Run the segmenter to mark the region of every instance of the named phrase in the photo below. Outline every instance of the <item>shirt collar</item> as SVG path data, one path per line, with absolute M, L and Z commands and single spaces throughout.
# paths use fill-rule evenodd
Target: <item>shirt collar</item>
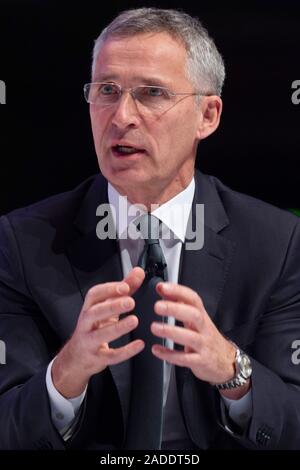
M 171 199 L 154 210 L 152 214 L 161 220 L 163 224 L 173 232 L 177 238 L 184 242 L 187 225 L 195 190 L 195 181 L 193 177 L 192 180 L 186 188 Z M 126 196 L 123 196 L 108 182 L 108 197 L 109 203 L 114 209 L 112 213 L 117 232 L 118 238 L 127 230 L 129 224 L 135 220 L 142 213 L 138 205 L 132 204 L 129 202 Z

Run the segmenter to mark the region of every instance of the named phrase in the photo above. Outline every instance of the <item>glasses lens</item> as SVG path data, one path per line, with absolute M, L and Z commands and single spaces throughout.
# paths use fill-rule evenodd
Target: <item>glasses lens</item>
M 119 97 L 119 89 L 117 85 L 109 83 L 92 83 L 85 85 L 84 90 L 86 100 L 90 103 L 99 105 L 104 106 L 108 106 L 115 103 Z
M 83 89 L 84 91 L 84 96 L 86 100 L 89 104 L 90 101 L 89 98 L 90 88 L 90 84 L 85 84 Z
M 167 89 L 162 87 L 150 86 L 140 86 L 134 89 L 134 98 L 138 101 L 144 106 L 150 109 L 155 110 L 161 110 L 166 109 L 170 101 L 170 95 Z

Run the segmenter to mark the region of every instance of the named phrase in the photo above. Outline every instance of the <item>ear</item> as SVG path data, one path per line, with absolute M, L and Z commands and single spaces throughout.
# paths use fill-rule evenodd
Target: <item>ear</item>
M 216 95 L 210 96 L 205 96 L 201 98 L 200 106 L 200 110 L 199 123 L 197 131 L 197 136 L 199 140 L 205 139 L 207 137 L 211 134 L 218 128 L 220 120 L 222 109 L 222 101 L 220 97 Z

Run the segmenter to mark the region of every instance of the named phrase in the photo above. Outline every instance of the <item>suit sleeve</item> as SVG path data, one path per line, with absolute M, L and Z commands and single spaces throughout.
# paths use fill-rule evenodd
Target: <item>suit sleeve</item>
M 300 364 L 295 359 L 294 345 L 300 343 L 300 223 L 297 222 L 289 241 L 279 277 L 271 295 L 266 309 L 260 320 L 253 343 L 248 351 L 252 359 L 253 372 L 252 377 L 252 418 L 246 431 L 239 437 L 235 435 L 242 445 L 255 449 L 300 449 Z
M 64 449 L 64 442 L 52 422 L 50 406 L 46 386 L 46 373 L 47 367 L 53 356 L 53 352 L 48 348 L 53 334 L 43 318 L 38 306 L 33 300 L 23 274 L 22 259 L 16 239 L 8 218 L 4 216 L 0 218 L 0 339 L 5 345 L 5 357 L 0 366 L 0 449 L 14 450 L 25 449 Z

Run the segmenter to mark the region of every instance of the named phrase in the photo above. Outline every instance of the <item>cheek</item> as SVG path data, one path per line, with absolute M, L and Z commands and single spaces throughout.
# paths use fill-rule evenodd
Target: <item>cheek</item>
M 195 120 L 189 115 L 184 116 L 179 114 L 178 118 L 173 120 L 164 131 L 161 135 L 163 135 L 165 144 L 171 151 L 176 152 L 180 151 L 183 152 L 193 148 L 196 137 L 196 129 Z
M 95 138 L 97 125 L 97 121 L 94 113 L 90 112 L 90 116 L 91 126 L 94 138 Z
M 104 131 L 104 122 L 103 118 L 99 116 L 95 113 L 91 113 L 90 116 L 91 121 L 91 125 L 95 146 L 97 147 L 101 144 L 102 138 Z
M 101 120 L 100 121 L 99 115 L 98 117 L 96 113 L 90 113 L 90 117 L 91 121 L 92 129 L 93 132 L 97 132 L 99 128 Z

